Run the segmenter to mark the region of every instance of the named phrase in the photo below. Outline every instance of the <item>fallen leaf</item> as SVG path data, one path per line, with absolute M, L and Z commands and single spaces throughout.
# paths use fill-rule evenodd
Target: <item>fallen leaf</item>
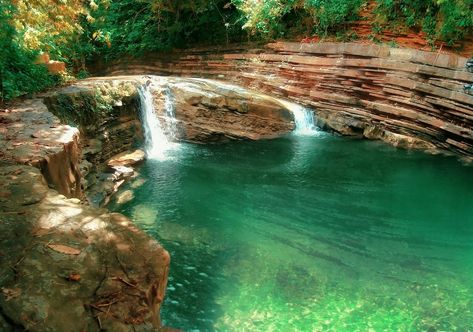
M 72 281 L 77 282 L 81 280 L 81 275 L 78 273 L 72 273 L 66 278 L 68 281 Z
M 17 288 L 12 289 L 10 288 L 6 288 L 2 287 L 1 289 L 3 294 L 5 297 L 5 301 L 8 301 L 14 298 L 19 296 L 21 293 L 21 289 Z
M 65 245 L 57 244 L 48 244 L 48 247 L 52 249 L 57 252 L 69 255 L 79 255 L 81 252 L 81 250 L 71 247 Z

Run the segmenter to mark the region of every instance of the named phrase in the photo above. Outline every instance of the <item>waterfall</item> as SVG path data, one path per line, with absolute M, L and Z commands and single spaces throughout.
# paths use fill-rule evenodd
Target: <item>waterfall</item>
M 144 130 L 145 142 L 145 151 L 148 158 L 153 159 L 163 160 L 167 158 L 167 152 L 170 150 L 175 148 L 177 144 L 169 141 L 157 116 L 155 113 L 153 101 L 153 97 L 150 91 L 149 86 L 145 85 L 138 89 L 140 98 L 140 108 L 142 121 L 142 125 Z M 172 130 L 176 128 L 176 121 L 174 115 L 174 104 L 170 94 L 166 93 L 165 98 L 166 118 L 171 124 L 171 134 L 173 134 Z
M 317 128 L 315 124 L 314 115 L 313 111 L 307 108 L 297 105 L 297 107 L 293 107 L 292 109 L 294 116 L 295 123 L 295 127 L 296 127 L 294 132 L 299 135 L 314 135 L 318 132 Z
M 167 135 L 174 139 L 177 137 L 177 120 L 175 116 L 175 100 L 171 90 L 169 87 L 166 89 L 165 96 L 165 105 L 166 119 L 165 117 L 166 125 L 166 129 Z

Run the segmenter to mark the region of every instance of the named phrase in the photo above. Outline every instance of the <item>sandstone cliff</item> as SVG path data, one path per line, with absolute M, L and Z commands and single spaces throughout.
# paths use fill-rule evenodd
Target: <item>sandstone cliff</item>
M 137 74 L 145 73 L 150 74 L 215 78 L 234 83 L 276 96 L 286 98 L 314 109 L 318 118 L 328 126 L 342 134 L 384 139 L 389 142 L 400 142 L 401 146 L 449 151 L 461 156 L 471 156 L 473 152 L 473 97 L 463 90 L 463 84 L 473 82 L 473 74 L 466 71 L 465 66 L 467 59 L 459 56 L 384 46 L 349 43 L 287 43 L 279 42 L 255 49 L 242 46 L 207 49 L 195 49 L 163 55 L 147 55 L 145 59 L 123 59 L 114 63 L 96 66 L 95 71 L 99 75 Z

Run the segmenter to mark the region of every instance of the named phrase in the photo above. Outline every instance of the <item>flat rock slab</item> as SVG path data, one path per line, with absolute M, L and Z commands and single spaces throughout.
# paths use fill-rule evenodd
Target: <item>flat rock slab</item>
M 58 118 L 48 111 L 41 99 L 38 98 L 24 101 L 9 109 L 8 112 L 0 110 L 0 147 L 1 145 L 0 155 L 2 158 L 24 164 L 35 165 L 49 155 L 57 153 L 63 150 L 65 144 L 71 142 L 78 133 L 78 129 L 70 126 L 61 124 Z
M 130 151 L 126 151 L 117 155 L 113 157 L 109 160 L 107 161 L 107 165 L 110 167 L 123 166 L 132 166 L 140 163 L 144 161 L 145 157 L 145 152 L 140 149 L 136 149 L 138 150 Z
M 49 112 L 41 99 L 37 98 L 20 102 L 7 111 L 0 111 L 0 164 L 21 164 L 34 166 L 41 169 L 49 184 L 61 193 L 69 197 L 81 195 L 80 182 L 80 172 L 75 167 L 80 157 L 79 138 L 79 129 L 66 125 L 60 124 L 59 119 Z
M 159 310 L 165 291 L 170 256 L 159 244 L 137 229 L 127 218 L 122 215 L 80 204 L 78 199 L 69 199 L 48 188 L 39 170 L 32 166 L 0 166 L 0 325 L 2 332 L 17 329 L 32 331 L 155 331 L 160 324 Z
M 27 166 L 19 165 L 10 166 L 0 167 L 0 211 L 7 213 L 11 213 L 18 212 L 32 204 L 36 204 L 43 200 L 48 193 L 49 189 L 42 175 L 38 169 Z

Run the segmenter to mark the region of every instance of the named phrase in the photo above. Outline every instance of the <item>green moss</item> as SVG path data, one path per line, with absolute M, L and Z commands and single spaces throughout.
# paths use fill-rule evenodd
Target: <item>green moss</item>
M 49 110 L 57 116 L 63 122 L 78 127 L 86 132 L 88 127 L 94 127 L 111 117 L 114 116 L 118 106 L 122 105 L 124 99 L 133 98 L 136 94 L 136 87 L 130 83 L 123 83 L 116 85 L 105 83 L 93 89 L 62 90 L 51 96 L 45 98 L 45 102 Z

